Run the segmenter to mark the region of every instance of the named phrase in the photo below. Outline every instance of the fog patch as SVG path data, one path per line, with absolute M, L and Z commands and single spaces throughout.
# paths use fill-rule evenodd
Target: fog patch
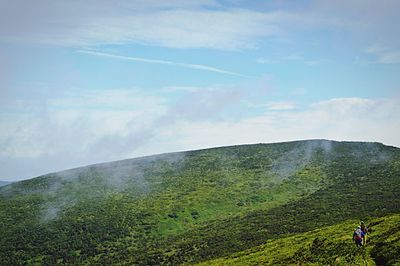
M 54 201 L 48 201 L 42 209 L 42 211 L 40 217 L 40 221 L 45 223 L 50 221 L 56 219 L 62 211 L 69 207 L 73 207 L 77 202 L 77 200 L 69 196 L 62 196 L 64 197 L 59 197 Z
M 287 151 L 282 154 L 276 159 L 273 161 L 272 166 L 270 171 L 274 177 L 273 182 L 279 183 L 288 178 L 303 168 L 310 163 L 316 158 L 317 152 L 320 152 L 320 154 L 324 160 L 330 159 L 333 148 L 333 141 L 327 140 L 312 140 L 308 141 L 304 141 L 296 143 L 289 143 L 295 147 Z
M 68 170 L 48 175 L 49 180 L 49 184 L 43 192 L 49 200 L 42 208 L 41 221 L 46 222 L 56 219 L 61 212 L 67 208 L 72 207 L 83 199 L 94 199 L 98 197 L 104 199 L 107 193 L 128 193 L 133 197 L 142 197 L 147 195 L 153 190 L 155 185 L 163 182 L 156 182 L 152 179 L 156 177 L 161 181 L 163 175 L 172 171 L 179 171 L 185 166 L 185 153 L 164 154 L 99 164 Z
M 379 143 L 369 142 L 365 142 L 367 143 L 363 143 L 363 149 L 354 149 L 353 153 L 351 154 L 359 160 L 363 160 L 373 165 L 382 163 L 386 162 L 392 158 L 391 153 L 388 152 L 387 148 L 385 148 L 383 144 Z

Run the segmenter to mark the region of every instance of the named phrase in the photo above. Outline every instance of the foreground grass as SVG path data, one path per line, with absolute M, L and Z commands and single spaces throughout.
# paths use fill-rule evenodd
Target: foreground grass
M 359 221 L 357 220 L 350 220 L 343 223 L 304 233 L 268 241 L 264 244 L 256 247 L 221 258 L 204 262 L 196 265 L 288 265 L 396 265 L 400 265 L 400 214 L 388 216 L 369 220 L 370 230 L 367 247 L 356 247 L 352 241 L 352 231 Z

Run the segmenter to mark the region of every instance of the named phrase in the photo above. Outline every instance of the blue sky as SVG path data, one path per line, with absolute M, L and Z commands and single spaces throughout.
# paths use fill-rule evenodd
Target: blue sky
M 20 180 L 59 170 L 95 163 L 160 153 L 237 144 L 284 141 L 315 138 L 381 142 L 400 147 L 400 61 L 399 2 L 394 0 L 374 1 L 370 0 L 306 1 L 177 0 L 171 1 L 58 1 L 42 0 L 34 1 L 0 1 L 0 180 Z

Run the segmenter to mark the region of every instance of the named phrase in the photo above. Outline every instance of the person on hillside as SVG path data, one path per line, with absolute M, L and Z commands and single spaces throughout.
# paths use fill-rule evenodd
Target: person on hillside
M 365 234 L 364 235 L 362 238 L 362 245 L 366 245 L 367 241 L 367 237 L 368 229 L 363 221 L 360 222 L 360 227 L 361 231 Z
M 364 235 L 364 233 L 361 229 L 361 226 L 358 226 L 354 231 L 353 236 L 353 240 L 357 246 L 362 246 L 363 239 Z

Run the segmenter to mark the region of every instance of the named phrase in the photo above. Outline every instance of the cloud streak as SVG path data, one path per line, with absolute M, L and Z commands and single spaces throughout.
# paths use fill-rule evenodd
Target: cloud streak
M 386 64 L 400 64 L 400 50 L 393 49 L 389 47 L 379 44 L 381 45 L 375 45 L 368 47 L 365 51 L 365 52 L 373 55 L 376 57 L 376 61 L 377 63 Z
M 124 56 L 107 53 L 95 51 L 82 50 L 78 50 L 79 53 L 87 54 L 95 56 L 103 57 L 121 60 L 140 62 L 151 64 L 155 64 L 175 66 L 179 67 L 192 69 L 210 72 L 221 74 L 229 75 L 233 76 L 249 78 L 249 76 L 234 72 L 206 65 L 196 64 L 184 63 L 164 60 L 139 57 Z
M 272 10 L 262 1 L 249 4 L 236 5 L 228 0 L 223 3 L 211 0 L 195 1 L 135 1 L 122 0 L 117 3 L 102 0 L 94 2 L 90 1 L 56 1 L 40 0 L 33 3 L 17 0 L 0 3 L 0 40 L 28 43 L 41 43 L 57 45 L 81 47 L 86 46 L 97 46 L 107 44 L 140 44 L 165 47 L 182 48 L 206 48 L 222 50 L 240 50 L 257 47 L 266 40 L 288 38 L 295 33 L 304 33 L 310 30 L 330 29 L 335 28 L 344 29 L 350 32 L 359 31 L 366 32 L 369 37 L 377 34 L 385 39 L 394 40 L 397 32 L 398 17 L 396 11 L 400 6 L 398 1 L 388 0 L 382 2 L 369 0 L 365 1 L 306 1 L 307 9 L 297 9 L 284 4 Z
M 278 35 L 282 33 L 275 23 L 281 17 L 277 14 L 270 14 L 244 9 L 232 9 L 228 6 L 223 6 L 214 1 L 175 1 L 171 4 L 166 4 L 161 1 L 133 1 L 119 1 L 117 5 L 106 1 L 96 1 L 95 6 L 91 1 L 53 2 L 43 0 L 31 4 L 19 1 L 1 4 L 0 13 L 0 40 L 11 42 L 34 43 L 78 47 L 97 46 L 107 44 L 139 44 L 175 48 L 207 48 L 223 50 L 238 50 L 255 47 L 261 37 Z

